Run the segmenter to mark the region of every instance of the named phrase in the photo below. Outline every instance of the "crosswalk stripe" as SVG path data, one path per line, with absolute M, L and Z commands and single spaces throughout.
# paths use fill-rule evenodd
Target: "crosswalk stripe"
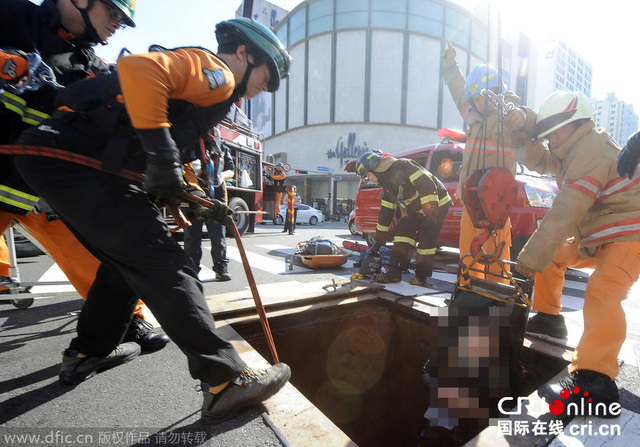
M 301 267 L 294 265 L 291 271 L 288 267 L 287 258 L 283 257 L 279 259 L 272 256 L 266 256 L 251 252 L 246 252 L 247 258 L 252 269 L 259 269 L 270 273 L 279 275 L 300 272 L 306 270 Z M 239 251 L 236 247 L 228 246 L 227 249 L 227 256 L 228 258 L 238 262 L 242 262 Z

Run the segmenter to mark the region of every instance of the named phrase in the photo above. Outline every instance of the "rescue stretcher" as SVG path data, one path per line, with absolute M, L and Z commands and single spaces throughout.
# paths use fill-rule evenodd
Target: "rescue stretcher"
M 306 266 L 313 269 L 332 268 L 336 268 L 341 266 L 346 263 L 350 255 L 350 253 L 334 244 L 332 246 L 334 252 L 331 254 L 314 254 L 309 252 L 311 239 L 310 241 L 301 241 L 296 244 L 296 253 L 289 257 L 288 262 L 289 266 L 289 270 L 292 270 L 294 263 L 301 263 Z

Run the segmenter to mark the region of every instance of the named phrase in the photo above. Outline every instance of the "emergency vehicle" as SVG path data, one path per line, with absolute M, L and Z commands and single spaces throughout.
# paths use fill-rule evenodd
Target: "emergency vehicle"
M 253 232 L 255 224 L 262 222 L 263 218 L 273 220 L 280 210 L 275 208 L 275 188 L 268 174 L 274 170 L 274 165 L 264 160 L 264 136 L 239 123 L 224 119 L 216 128 L 216 139 L 228 147 L 235 163 L 235 176 L 227 182 L 228 200 L 228 205 L 234 212 L 234 220 L 240 233 Z
M 437 134 L 442 140 L 438 143 L 407 150 L 392 154 L 397 158 L 413 159 L 432 173 L 443 182 L 453 200 L 441 232 L 438 245 L 457 248 L 459 244 L 460 226 L 463 205 L 456 195 L 459 183 L 458 172 L 461 166 L 466 137 L 465 133 L 449 129 L 440 129 Z M 542 176 L 520 167 L 516 179 L 518 186 L 517 206 L 512 209 L 510 216 L 512 227 L 512 257 L 516 256 L 537 227 L 550 208 L 559 190 L 552 176 Z M 357 191 L 355 214 L 355 231 L 361 234 L 369 245 L 373 245 L 380 204 L 382 188 L 376 184 L 368 181 L 361 181 Z M 355 162 L 352 167 L 347 165 L 346 170 L 355 169 Z

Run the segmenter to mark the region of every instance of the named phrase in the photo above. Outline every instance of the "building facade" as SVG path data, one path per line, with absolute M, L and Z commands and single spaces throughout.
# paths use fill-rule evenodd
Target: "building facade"
M 555 91 L 561 90 L 582 92 L 587 98 L 591 98 L 593 70 L 591 65 L 561 39 L 552 37 L 546 40 L 546 45 L 540 47 L 537 61 L 536 86 L 533 104 L 527 104 L 537 110 L 545 98 Z
M 376 149 L 391 153 L 438 142 L 437 131 L 443 127 L 463 129 L 464 125 L 441 75 L 442 54 L 449 40 L 457 50 L 457 60 L 465 76 L 477 63 L 485 62 L 490 51 L 489 61 L 497 65 L 497 33 L 466 9 L 446 0 L 309 0 L 301 3 L 276 26 L 274 31 L 294 58 L 290 75 L 274 95 L 261 97 L 252 107 L 252 121 L 266 135 L 266 151 L 272 161 L 289 163 L 289 181 L 296 185 L 305 203 L 334 214 L 347 213 L 353 206 L 359 180 L 355 175 L 344 171 L 345 165 L 365 151 Z M 500 49 L 504 83 L 527 93 L 527 87 L 516 77 L 518 57 L 528 58 L 528 45 L 511 45 L 503 38 Z M 306 175 L 296 175 L 295 170 L 308 171 Z
M 633 106 L 617 99 L 614 93 L 608 93 L 606 99 L 602 100 L 592 99 L 592 104 L 596 113 L 595 120 L 597 126 L 605 129 L 620 145 L 624 146 L 631 135 L 638 131 L 639 121 L 638 115 L 634 111 Z

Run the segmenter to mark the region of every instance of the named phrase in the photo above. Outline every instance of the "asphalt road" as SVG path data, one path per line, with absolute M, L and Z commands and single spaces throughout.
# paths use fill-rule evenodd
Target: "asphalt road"
M 74 335 L 78 312 L 83 303 L 77 294 L 71 292 L 64 295 L 39 299 L 28 309 L 20 310 L 7 303 L 0 305 L 0 445 L 214 445 L 218 446 L 287 445 L 267 425 L 261 408 L 243 413 L 239 418 L 212 428 L 205 428 L 199 423 L 200 393 L 194 390 L 196 383 L 188 374 L 184 356 L 172 343 L 157 353 L 141 355 L 138 359 L 73 387 L 61 386 L 57 380 L 61 352 Z M 351 264 L 360 257 L 354 254 L 345 266 L 331 270 L 312 270 L 298 266 L 289 271 L 287 259 L 295 250 L 296 243 L 317 236 L 324 236 L 339 244 L 345 240 L 364 242 L 361 238 L 350 234 L 345 223 L 326 222 L 313 226 L 299 224 L 295 235 L 282 234 L 282 227 L 269 223 L 256 226 L 256 232 L 242 237 L 258 285 L 279 284 L 284 286 L 308 282 L 327 281 L 349 276 L 357 270 Z M 234 240 L 228 238 L 231 282 L 219 282 L 212 279 L 211 262 L 205 249 L 202 276 L 206 296 L 247 289 L 248 285 Z M 569 271 L 565 291 L 568 321 L 581 320 L 580 306 L 589 272 Z M 628 339 L 632 350 L 640 345 L 640 287 L 636 284 L 624 304 L 628 322 Z M 53 262 L 45 255 L 19 259 L 19 273 L 23 282 L 35 281 L 46 273 L 51 275 Z M 437 252 L 436 275 L 453 288 L 457 251 L 446 250 Z M 630 390 L 638 389 L 638 367 L 627 361 L 620 374 Z M 5 436 L 30 433 L 41 437 L 38 441 L 29 442 Z M 624 399 L 638 412 L 638 397 L 632 393 Z M 92 435 L 94 443 L 81 443 L 79 438 Z M 411 276 L 405 273 L 405 282 Z
M 197 383 L 188 375 L 185 358 L 173 343 L 156 353 L 142 355 L 130 363 L 101 374 L 76 386 L 62 386 L 57 379 L 61 352 L 74 335 L 79 311 L 84 301 L 76 294 L 70 292 L 48 298 L 37 298 L 31 307 L 21 310 L 6 302 L 0 303 L 0 413 L 0 445 L 143 445 L 278 446 L 288 444 L 268 424 L 268 416 L 261 407 L 244 412 L 238 418 L 211 428 L 204 427 L 198 420 L 202 394 L 194 389 Z M 286 259 L 294 250 L 297 242 L 319 235 L 329 237 L 338 242 L 343 239 L 359 239 L 350 235 L 344 223 L 326 223 L 315 226 L 299 225 L 295 235 L 282 234 L 282 226 L 258 225 L 256 234 L 248 234 L 242 239 L 253 266 L 252 272 L 258 284 L 283 283 L 291 284 L 336 279 L 336 275 L 328 271 L 314 271 L 297 266 L 289 271 Z M 240 290 L 248 287 L 234 239 L 228 239 L 232 282 L 219 282 L 212 279 L 211 265 L 207 249 L 203 261 L 203 284 L 207 295 Z M 22 283 L 29 283 L 56 273 L 53 262 L 47 255 L 19 259 L 18 270 Z M 340 275 L 350 275 L 351 270 L 342 268 L 335 271 Z M 203 241 L 204 247 L 209 248 L 209 241 Z

